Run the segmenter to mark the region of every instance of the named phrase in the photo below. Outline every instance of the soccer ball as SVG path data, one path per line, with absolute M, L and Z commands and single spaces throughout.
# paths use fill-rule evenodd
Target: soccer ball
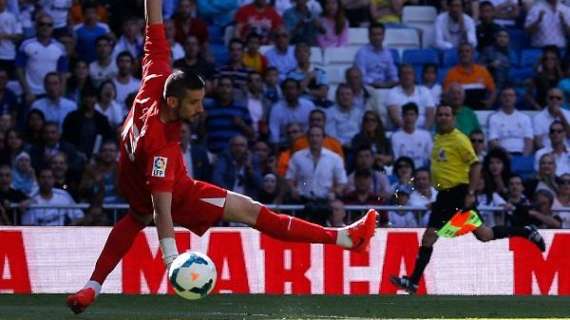
M 168 273 L 168 277 L 176 293 L 180 296 L 186 299 L 191 300 L 199 299 L 209 294 L 215 286 L 217 276 L 216 267 L 210 258 L 204 254 L 192 251 L 187 251 L 176 258 L 171 265 Z

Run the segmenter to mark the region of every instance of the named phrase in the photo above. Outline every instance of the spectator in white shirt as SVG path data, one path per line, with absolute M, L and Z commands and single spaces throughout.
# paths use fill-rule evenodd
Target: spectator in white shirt
M 296 68 L 297 64 L 294 53 L 294 47 L 289 45 L 289 34 L 285 28 L 282 26 L 277 28 L 274 34 L 275 39 L 274 40 L 275 45 L 264 54 L 266 58 L 269 66 L 277 68 L 279 75 L 280 80 L 284 80 L 288 72 Z
M 19 81 L 23 89 L 25 96 L 25 102 L 30 104 L 35 100 L 36 96 L 45 92 L 43 84 L 44 79 L 47 73 L 55 71 L 62 72 L 67 72 L 68 67 L 68 63 L 64 46 L 52 38 L 53 30 L 53 22 L 52 18 L 45 14 L 38 17 L 36 22 L 37 32 L 37 37 L 24 41 L 20 46 L 16 58 L 16 70 Z
M 393 210 L 388 212 L 389 220 L 389 226 L 393 228 L 418 228 L 418 222 L 415 215 L 414 211 L 398 210 Z M 412 188 L 408 185 L 401 185 L 396 190 L 392 200 L 392 205 L 403 206 L 408 206 L 409 204 L 410 195 L 412 192 Z
M 417 126 L 421 128 L 430 129 L 434 121 L 435 109 L 435 104 L 432 96 L 429 90 L 423 86 L 415 84 L 415 70 L 411 65 L 403 64 L 399 68 L 400 85 L 389 90 L 386 100 L 386 104 L 388 108 L 389 115 L 394 127 L 398 128 L 402 127 L 402 106 L 407 103 L 414 102 L 418 108 L 418 119 Z
M 20 23 L 14 15 L 6 9 L 6 0 L 0 0 L 0 67 L 8 71 L 11 77 L 13 73 L 16 54 L 16 48 L 15 43 L 21 39 L 22 35 L 22 28 Z
M 326 130 L 327 134 L 337 139 L 345 146 L 349 146 L 353 137 L 359 132 L 361 119 L 363 114 L 363 110 L 354 107 L 353 102 L 353 93 L 351 88 L 346 84 L 340 84 L 337 89 L 336 96 L 336 103 L 334 106 L 327 110 L 327 115 Z
M 46 95 L 45 97 L 37 100 L 32 104 L 31 108 L 42 111 L 47 122 L 55 122 L 61 127 L 67 114 L 77 109 L 77 105 L 72 101 L 63 97 L 63 87 L 61 79 L 58 73 L 54 72 L 50 72 L 45 76 L 44 83 Z
M 501 107 L 499 111 L 490 116 L 489 121 L 489 141 L 491 148 L 500 146 L 508 152 L 512 154 L 521 154 L 527 156 L 533 152 L 533 133 L 531 120 L 529 116 L 515 109 L 517 99 L 515 89 L 507 85 L 502 91 L 500 97 L 501 103 Z
M 303 131 L 306 131 L 308 127 L 308 121 L 310 112 L 315 108 L 313 103 L 307 99 L 300 98 L 301 88 L 299 82 L 294 79 L 286 79 L 281 85 L 284 97 L 272 107 L 269 120 L 270 138 L 273 143 L 285 142 L 285 129 L 288 124 L 295 122 L 300 124 Z
M 486 187 L 485 179 L 480 179 L 477 188 L 476 186 L 477 197 L 476 199 L 478 206 L 485 207 L 504 207 L 507 203 L 505 199 L 491 188 Z M 489 210 L 479 210 L 479 214 L 483 217 L 484 224 L 487 226 L 492 227 L 498 224 L 496 220 L 496 214 L 497 212 Z
M 369 37 L 369 44 L 362 46 L 358 51 L 355 58 L 355 65 L 361 70 L 363 77 L 365 83 L 375 88 L 390 88 L 399 82 L 396 68 L 391 51 L 383 46 L 385 34 L 385 25 L 378 23 L 373 23 L 368 27 Z
M 122 52 L 117 55 L 116 62 L 118 69 L 118 74 L 113 78 L 113 82 L 116 88 L 116 100 L 127 110 L 129 110 L 131 106 L 126 106 L 126 98 L 132 93 L 138 91 L 140 84 L 140 80 L 133 76 L 134 58 L 129 52 Z
M 539 161 L 544 154 L 551 154 L 553 157 L 556 164 L 556 175 L 559 176 L 570 172 L 570 152 L 566 144 L 567 134 L 561 122 L 556 120 L 550 125 L 549 130 L 550 146 L 547 146 L 539 150 L 535 153 L 535 161 L 534 167 L 536 171 L 538 171 L 539 165 Z
M 266 126 L 267 122 L 267 116 L 270 106 L 270 101 L 263 96 L 263 80 L 261 74 L 257 72 L 252 72 L 248 74 L 246 97 L 246 103 L 252 123 L 252 127 L 258 137 L 261 134 L 267 134 L 267 130 Z M 261 128 L 263 132 L 259 132 Z
M 95 110 L 106 116 L 109 123 L 111 127 L 115 128 L 121 125 L 127 113 L 121 104 L 116 101 L 116 89 L 114 83 L 110 80 L 106 80 L 99 86 L 97 102 L 95 106 Z
M 477 47 L 476 27 L 473 19 L 463 12 L 463 4 L 462 0 L 446 0 L 448 8 L 448 11 L 438 15 L 435 21 L 435 47 L 439 49 L 447 49 L 458 48 L 461 43 L 467 42 L 474 47 Z
M 539 149 L 545 146 L 549 146 L 550 142 L 547 135 L 549 131 L 550 124 L 556 120 L 559 120 L 563 125 L 567 133 L 567 136 L 570 136 L 570 127 L 569 123 L 570 119 L 570 112 L 562 108 L 564 101 L 564 96 L 562 91 L 557 88 L 553 88 L 548 91 L 547 98 L 547 106 L 533 118 L 533 128 L 536 147 Z
M 324 132 L 323 128 L 316 126 L 309 128 L 309 148 L 298 151 L 290 159 L 286 175 L 287 181 L 290 187 L 292 199 L 298 203 L 304 200 L 327 199 L 333 199 L 341 196 L 347 181 L 347 177 L 342 158 L 328 149 L 323 148 Z
M 556 0 L 537 1 L 530 10 L 526 17 L 525 26 L 525 31 L 531 34 L 531 45 L 540 48 L 549 45 L 554 45 L 562 49 L 566 47 L 567 43 L 567 38 L 570 33 L 570 8 Z
M 93 81 L 95 86 L 99 86 L 103 81 L 113 78 L 118 72 L 117 66 L 115 62 L 112 57 L 112 51 L 113 47 L 111 39 L 106 35 L 96 38 L 96 49 L 97 59 L 89 64 L 89 73 Z
M 33 208 L 24 213 L 22 220 L 22 225 L 49 226 L 61 226 L 68 225 L 79 219 L 83 218 L 84 215 L 82 211 L 78 209 L 39 208 L 38 208 Z M 53 173 L 50 168 L 42 168 L 38 175 L 39 189 L 36 194 L 31 197 L 31 204 L 45 206 L 62 206 L 75 205 L 75 202 L 68 192 L 54 187 L 55 181 Z
M 410 196 L 409 202 L 408 202 L 410 206 L 421 207 L 425 207 L 426 209 L 430 209 L 433 202 L 435 202 L 437 195 L 437 191 L 431 184 L 431 178 L 429 169 L 424 167 L 425 168 L 420 168 L 415 171 L 413 184 L 414 186 L 413 191 Z M 430 211 L 428 211 L 423 213 L 422 217 L 420 220 L 420 226 L 425 227 L 429 220 Z
M 418 108 L 416 104 L 412 102 L 402 106 L 402 128 L 400 129 L 391 136 L 391 143 L 393 151 L 393 156 L 397 158 L 404 156 L 410 157 L 414 161 L 415 167 L 419 167 L 428 166 L 433 144 L 431 134 L 425 130 L 416 128 L 416 124 L 418 117 Z
M 141 34 L 140 25 L 136 18 L 128 18 L 123 24 L 123 32 L 122 36 L 118 39 L 113 49 L 113 58 L 116 59 L 120 53 L 126 51 L 130 53 L 133 57 L 140 57 L 142 53 L 143 45 L 143 38 Z

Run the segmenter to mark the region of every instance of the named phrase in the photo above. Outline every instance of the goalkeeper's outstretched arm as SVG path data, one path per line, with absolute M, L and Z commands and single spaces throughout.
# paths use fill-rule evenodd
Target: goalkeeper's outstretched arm
M 145 0 L 145 20 L 147 25 L 149 25 L 163 22 L 162 9 L 162 0 Z

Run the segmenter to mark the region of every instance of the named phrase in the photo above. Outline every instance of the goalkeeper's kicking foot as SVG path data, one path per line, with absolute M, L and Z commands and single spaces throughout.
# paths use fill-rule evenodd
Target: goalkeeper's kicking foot
M 545 244 L 544 240 L 542 236 L 534 225 L 531 225 L 524 227 L 529 230 L 528 239 L 530 241 L 538 247 L 541 252 L 545 252 Z
M 358 252 L 363 253 L 368 252 L 370 240 L 374 234 L 376 229 L 377 221 L 378 214 L 376 210 L 370 209 L 364 217 L 352 224 L 347 227 L 342 229 L 341 232 L 346 232 L 346 236 L 350 239 L 351 244 L 348 249 Z
M 76 314 L 82 313 L 85 309 L 95 301 L 96 294 L 94 289 L 90 288 L 83 288 L 76 293 L 68 296 L 66 300 L 67 306 Z
M 404 289 L 407 293 L 411 294 L 415 294 L 417 290 L 418 286 L 417 284 L 413 284 L 407 276 L 398 277 L 393 275 L 390 279 L 391 283 L 400 289 Z

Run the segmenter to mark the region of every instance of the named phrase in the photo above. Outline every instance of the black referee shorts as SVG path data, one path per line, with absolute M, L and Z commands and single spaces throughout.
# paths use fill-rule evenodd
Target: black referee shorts
M 455 187 L 438 191 L 436 200 L 433 204 L 428 224 L 428 227 L 438 229 L 444 226 L 452 217 L 457 211 L 464 209 L 464 202 L 465 198 L 468 193 L 468 184 L 462 184 Z M 475 209 L 482 222 L 484 220 L 479 214 L 477 210 Z

